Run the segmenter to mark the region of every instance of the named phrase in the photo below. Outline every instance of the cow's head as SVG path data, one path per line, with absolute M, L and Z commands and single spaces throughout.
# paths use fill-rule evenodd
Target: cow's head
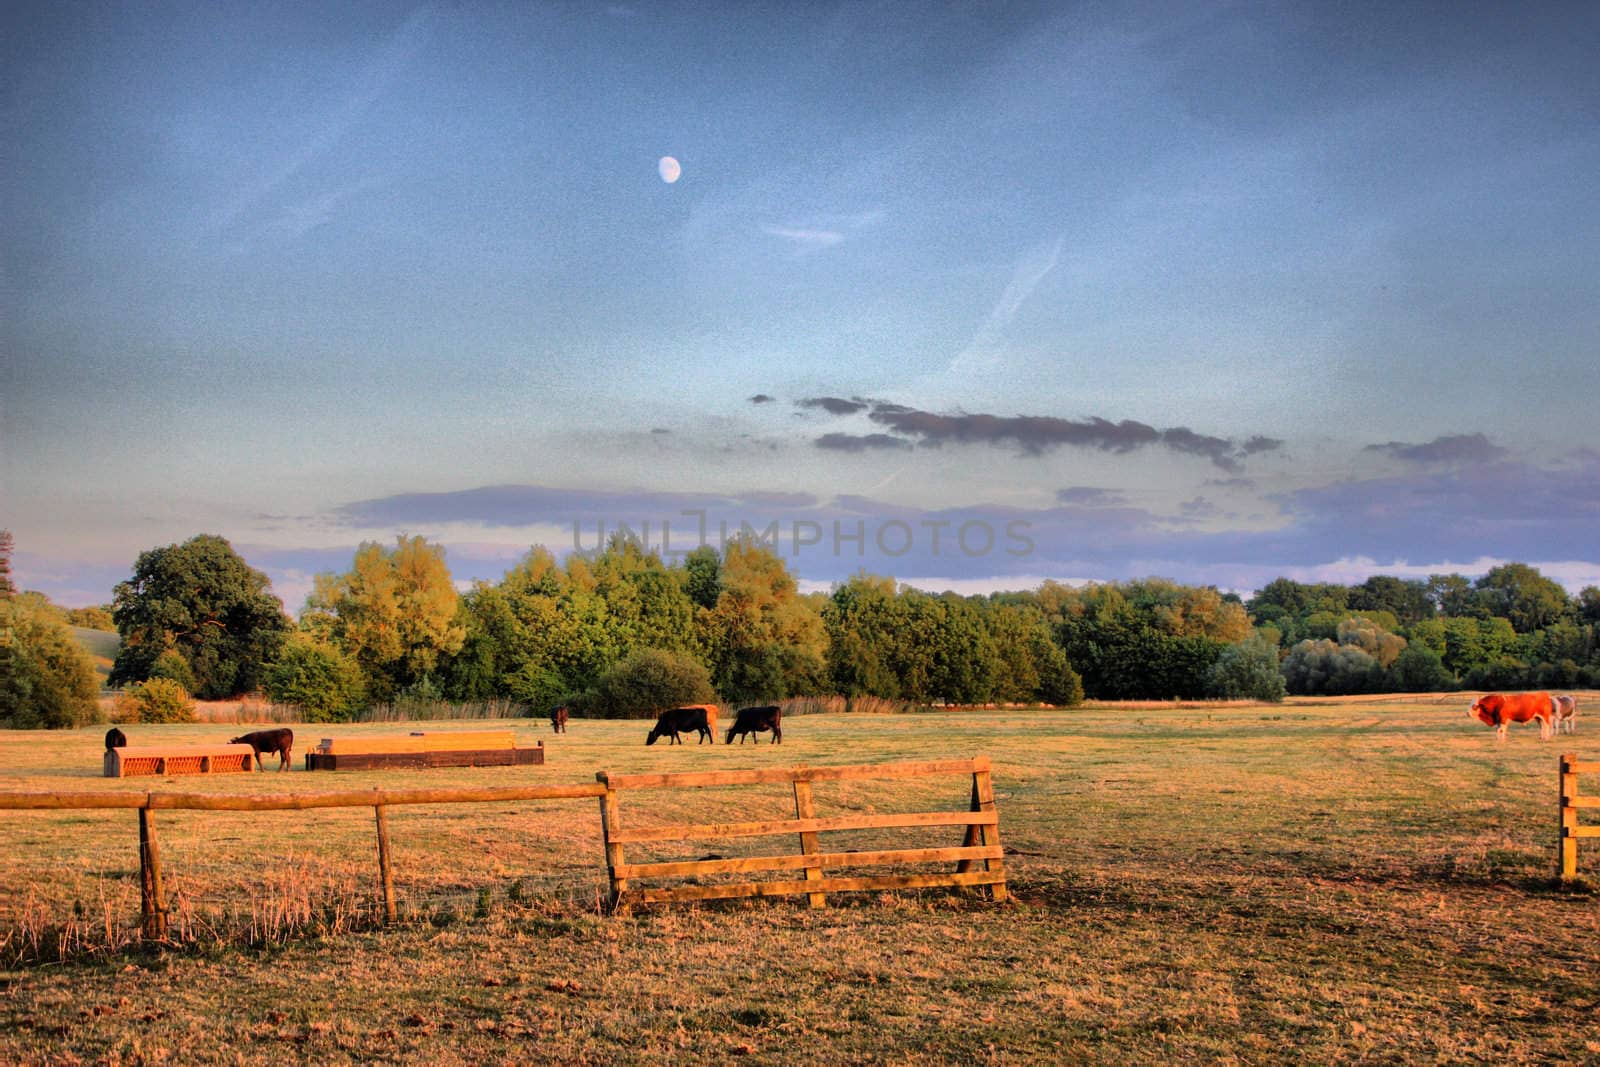
M 1468 717 L 1477 719 L 1485 725 L 1496 726 L 1500 725 L 1500 715 L 1503 698 L 1498 694 L 1487 694 L 1474 702 L 1468 711 Z
M 646 741 L 647 746 L 653 745 L 665 732 L 659 725 L 651 729 Z

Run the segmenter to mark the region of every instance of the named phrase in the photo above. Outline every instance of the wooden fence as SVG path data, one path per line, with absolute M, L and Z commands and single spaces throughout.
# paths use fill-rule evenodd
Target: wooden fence
M 986 756 L 963 760 L 855 766 L 803 767 L 721 772 L 613 775 L 600 771 L 602 825 L 614 910 L 625 910 L 631 904 L 761 896 L 808 895 L 811 907 L 824 907 L 828 892 L 990 885 L 993 900 L 1006 900 L 1005 878 L 990 763 Z M 621 794 L 634 790 L 786 783 L 793 789 L 794 819 L 661 826 L 630 830 L 623 826 Z M 971 776 L 972 786 L 969 810 L 816 817 L 813 791 L 814 783 L 866 779 L 922 778 L 943 775 Z M 776 836 L 797 837 L 799 851 L 772 855 L 669 862 L 626 863 L 624 846 L 633 843 Z M 961 845 L 951 847 L 882 849 L 871 851 L 822 851 L 819 836 L 828 832 L 960 825 L 965 830 Z M 639 888 L 632 883 L 647 878 L 694 878 L 772 870 L 805 872 L 801 879 L 675 885 Z M 828 868 L 953 863 L 955 870 L 846 877 L 830 873 Z
M 1580 762 L 1575 754 L 1564 754 L 1560 757 L 1559 774 L 1559 835 L 1560 877 L 1566 880 L 1577 876 L 1578 840 L 1585 837 L 1600 838 L 1600 825 L 1580 825 L 1579 810 L 1585 808 L 1600 808 L 1600 796 L 1582 796 L 1579 792 L 1579 776 L 1583 774 L 1600 774 L 1600 762 Z
M 394 806 L 599 798 L 614 905 L 620 904 L 630 878 L 676 875 L 693 876 L 730 870 L 804 869 L 806 881 L 742 883 L 732 886 L 694 886 L 643 891 L 640 901 L 698 899 L 805 892 L 820 907 L 829 891 L 989 884 L 997 901 L 1006 895 L 988 758 L 964 761 L 655 775 L 612 775 L 600 771 L 597 782 L 504 787 L 371 790 L 279 795 L 218 795 L 194 793 L 56 792 L 0 793 L 0 810 L 56 810 L 135 809 L 138 814 L 142 935 L 148 939 L 165 939 L 168 925 L 155 812 L 168 810 L 256 812 L 368 806 L 374 809 L 378 865 L 376 894 L 387 922 L 397 917 L 386 810 Z M 773 823 L 736 823 L 673 827 L 625 832 L 621 829 L 619 793 L 631 789 L 781 782 L 793 783 L 797 819 Z M 918 777 L 959 773 L 973 776 L 971 811 L 814 818 L 810 783 L 827 780 Z M 674 864 L 624 865 L 624 843 L 699 837 L 733 837 L 780 833 L 800 834 L 800 855 Z M 831 830 L 940 825 L 966 826 L 963 847 L 834 853 L 820 853 L 817 834 Z M 948 861 L 959 861 L 957 872 L 856 878 L 825 878 L 825 867 Z
M 164 894 L 155 816 L 157 810 L 243 811 L 254 812 L 342 807 L 373 807 L 375 814 L 378 857 L 378 892 L 387 922 L 397 918 L 386 808 L 399 805 L 481 803 L 532 800 L 585 798 L 605 795 L 605 788 L 597 784 L 581 784 L 439 789 L 373 790 L 290 795 L 216 795 L 185 793 L 0 793 L 0 809 L 137 809 L 139 830 L 142 934 L 147 940 L 167 937 L 168 915 Z

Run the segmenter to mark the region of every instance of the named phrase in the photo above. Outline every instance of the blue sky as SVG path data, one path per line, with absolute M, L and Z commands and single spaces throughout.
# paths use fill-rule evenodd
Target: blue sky
M 861 568 L 962 590 L 1154 574 L 1248 590 L 1278 575 L 1351 581 L 1529 560 L 1573 588 L 1600 581 L 1600 183 L 1600 9 L 1592 5 L 1427 5 L 85 4 L 9 5 L 0 19 L 4 175 L 0 522 L 15 532 L 19 581 L 73 604 L 104 601 L 139 551 L 208 531 L 226 535 L 296 609 L 315 571 L 345 568 L 357 542 L 419 532 L 445 542 L 457 578 L 495 578 L 534 542 L 591 548 L 600 528 L 670 525 L 673 549 L 723 525 L 776 529 L 796 573 L 818 588 Z M 657 160 L 681 160 L 681 179 L 663 182 Z

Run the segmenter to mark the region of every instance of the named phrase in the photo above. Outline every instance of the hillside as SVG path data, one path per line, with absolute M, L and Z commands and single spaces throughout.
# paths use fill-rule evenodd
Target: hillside
M 103 686 L 120 646 L 120 636 L 115 632 L 97 630 L 74 626 L 69 628 L 77 640 L 93 658 L 95 667 Z

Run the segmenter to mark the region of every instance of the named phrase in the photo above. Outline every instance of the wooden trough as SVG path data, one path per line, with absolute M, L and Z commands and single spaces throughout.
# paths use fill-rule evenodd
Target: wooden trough
M 360 770 L 365 769 L 503 766 L 544 764 L 544 750 L 542 740 L 532 747 L 518 747 L 512 730 L 456 732 L 416 732 L 406 735 L 369 737 L 325 738 L 306 755 L 306 770 Z
M 254 749 L 248 744 L 208 744 L 185 746 L 149 746 L 112 748 L 106 750 L 104 760 L 104 776 L 111 777 L 150 775 L 172 776 L 217 773 L 238 773 L 254 771 Z

